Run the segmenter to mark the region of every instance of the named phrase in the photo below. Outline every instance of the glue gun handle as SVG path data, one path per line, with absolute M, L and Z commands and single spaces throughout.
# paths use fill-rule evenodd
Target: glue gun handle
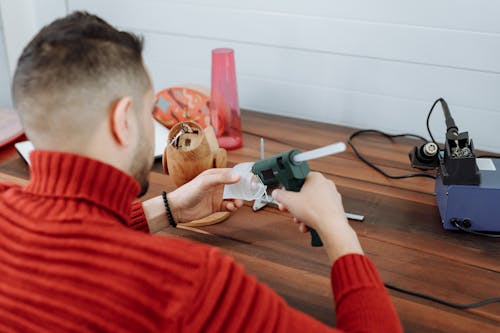
M 305 181 L 305 179 L 293 179 L 288 182 L 285 187 L 288 190 L 296 192 L 299 192 L 303 185 Z M 316 247 L 322 247 L 323 243 L 319 235 L 315 229 L 309 227 L 309 229 L 311 236 L 311 246 Z
M 315 247 L 319 247 L 323 246 L 323 243 L 319 235 L 315 229 L 311 228 L 309 228 L 309 231 L 311 235 L 311 246 Z

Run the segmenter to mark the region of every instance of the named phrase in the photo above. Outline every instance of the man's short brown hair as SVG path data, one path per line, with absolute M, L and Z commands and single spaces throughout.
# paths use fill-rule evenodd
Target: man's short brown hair
M 19 58 L 12 85 L 14 104 L 19 113 L 28 137 L 36 144 L 53 140 L 81 140 L 92 134 L 93 128 L 108 115 L 105 111 L 110 109 L 113 103 L 123 96 L 135 96 L 134 102 L 139 102 L 152 86 L 142 60 L 143 39 L 127 32 L 117 30 L 99 17 L 83 12 L 75 12 L 44 27 L 25 48 Z M 137 103 L 133 108 L 141 108 Z

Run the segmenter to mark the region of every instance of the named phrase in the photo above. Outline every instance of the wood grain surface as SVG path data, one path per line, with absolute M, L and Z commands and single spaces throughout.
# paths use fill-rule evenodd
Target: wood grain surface
M 399 287 L 431 295 L 451 302 L 472 303 L 489 297 L 500 297 L 500 241 L 443 229 L 433 193 L 434 183 L 433 179 L 417 178 L 398 180 L 387 179 L 362 163 L 349 148 L 345 153 L 309 162 L 312 170 L 320 171 L 335 182 L 343 198 L 346 211 L 366 216 L 364 222 L 350 221 L 357 233 L 365 252 L 375 263 L 383 280 Z M 199 228 L 169 228 L 159 231 L 159 235 L 185 238 L 219 247 L 245 266 L 248 272 L 270 286 L 287 300 L 290 305 L 305 312 L 330 325 L 335 322 L 333 299 L 329 278 L 330 265 L 323 249 L 310 247 L 309 235 L 300 234 L 288 215 L 271 208 L 254 213 L 249 203 L 223 223 Z M 244 148 L 228 152 L 228 165 L 259 159 L 259 137 L 266 139 L 266 157 L 293 148 L 308 150 L 339 141 L 346 141 L 349 134 L 356 129 L 246 111 L 242 115 Z M 389 291 L 406 332 L 500 332 L 500 304 L 496 303 L 470 310 L 459 310 L 398 292 Z M 388 172 L 398 174 L 416 172 L 409 167 L 408 153 L 415 141 L 404 139 L 391 141 L 372 134 L 355 139 L 360 151 Z M 0 152 L 0 181 L 11 181 L 25 184 L 30 170 L 23 161 L 15 155 Z M 150 176 L 150 189 L 143 199 L 158 195 L 163 190 L 172 190 L 175 186 L 170 176 L 162 174 L 161 162 L 156 161 Z

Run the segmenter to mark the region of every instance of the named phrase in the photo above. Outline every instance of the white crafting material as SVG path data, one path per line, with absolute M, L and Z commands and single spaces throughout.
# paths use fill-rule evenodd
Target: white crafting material
M 164 126 L 155 120 L 153 119 L 154 126 L 155 130 L 155 147 L 154 152 L 155 158 L 161 157 L 162 156 L 166 146 L 167 145 L 169 130 Z
M 24 160 L 28 165 L 30 164 L 29 155 L 35 148 L 34 147 L 31 142 L 32 141 L 24 141 L 14 144 L 15 148 Z
M 229 199 L 254 200 L 262 197 L 266 192 L 266 187 L 258 177 L 252 173 L 252 166 L 255 164 L 252 162 L 246 162 L 235 165 L 232 170 L 232 173 L 240 175 L 240 179 L 238 183 L 224 186 L 223 199 Z

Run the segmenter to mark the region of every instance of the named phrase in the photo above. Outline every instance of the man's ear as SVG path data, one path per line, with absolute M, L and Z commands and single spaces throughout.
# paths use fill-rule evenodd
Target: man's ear
M 112 106 L 110 112 L 110 127 L 112 135 L 118 145 L 125 146 L 129 145 L 131 133 L 130 132 L 130 122 L 129 117 L 132 110 L 132 102 L 131 98 L 127 96 L 128 97 L 123 97 L 116 101 Z

